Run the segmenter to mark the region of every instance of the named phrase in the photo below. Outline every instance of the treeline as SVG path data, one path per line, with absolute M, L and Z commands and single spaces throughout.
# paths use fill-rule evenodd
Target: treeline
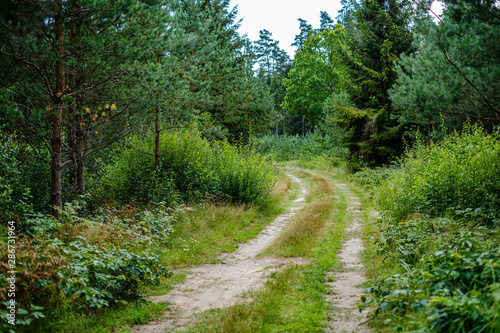
M 312 128 L 341 129 L 341 140 L 349 150 L 349 167 L 355 170 L 364 165 L 374 166 L 388 163 L 402 154 L 406 143 L 411 143 L 418 132 L 428 141 L 440 140 L 455 130 L 460 130 L 466 121 L 480 124 L 489 131 L 500 123 L 499 60 L 500 13 L 497 0 L 478 1 L 448 0 L 443 1 L 443 13 L 438 21 L 429 11 L 432 1 L 413 1 L 399 0 L 369 1 L 344 0 L 336 24 L 323 12 L 320 29 L 314 29 L 304 21 L 300 20 L 301 33 L 296 38 L 298 48 L 293 67 L 284 83 L 286 90 L 283 106 L 291 112 L 304 116 Z
M 3 1 L 0 10 L 0 124 L 2 152 L 5 156 L 0 173 L 0 190 L 6 193 L 2 208 L 3 219 L 17 219 L 27 208 L 19 203 L 33 206 L 35 211 L 46 213 L 52 206 L 52 214 L 58 218 L 64 203 L 76 199 L 99 181 L 103 169 L 119 153 L 125 137 L 136 131 L 156 142 L 145 154 L 153 155 L 155 167 L 160 165 L 160 135 L 165 131 L 193 126 L 197 128 L 201 136 L 210 140 L 219 139 L 245 144 L 251 136 L 267 132 L 279 115 L 271 93 L 268 71 L 278 72 L 277 65 L 269 60 L 270 54 L 281 57 L 279 67 L 290 60 L 274 43 L 270 48 L 262 41 L 256 44 L 238 33 L 238 24 L 235 20 L 236 9 L 229 10 L 229 0 L 105 1 L 63 0 L 41 1 Z M 257 60 L 267 63 L 262 75 L 255 76 L 253 67 Z

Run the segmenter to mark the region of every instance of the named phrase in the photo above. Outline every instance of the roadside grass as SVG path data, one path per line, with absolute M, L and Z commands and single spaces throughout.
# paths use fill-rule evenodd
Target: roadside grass
M 312 264 L 290 266 L 281 271 L 272 273 L 270 278 L 262 289 L 248 293 L 249 301 L 224 309 L 215 309 L 200 314 L 188 332 L 322 332 L 327 323 L 330 306 L 325 300 L 324 295 L 330 292 L 326 284 L 328 272 L 336 267 L 336 254 L 340 251 L 346 222 L 345 208 L 346 200 L 342 193 L 337 193 L 328 179 L 302 170 L 298 170 L 293 173 L 300 178 L 305 177 L 313 189 L 308 199 L 309 205 L 299 213 L 283 234 L 264 254 L 293 257 L 300 256 L 307 258 Z
M 158 285 L 142 286 L 143 293 L 148 296 L 164 294 L 172 289 L 172 284 L 183 281 L 190 267 L 203 263 L 214 262 L 213 256 L 224 251 L 230 252 L 236 250 L 239 242 L 245 242 L 254 237 L 269 223 L 277 216 L 283 212 L 297 194 L 298 187 L 286 175 L 281 174 L 271 194 L 272 198 L 270 203 L 265 206 L 253 206 L 214 202 L 202 204 L 178 210 L 175 214 L 174 237 L 164 248 L 150 248 L 155 252 L 160 254 L 160 261 L 168 270 L 173 270 L 173 274 L 160 280 Z M 68 304 L 60 304 L 50 318 L 57 318 L 57 322 L 51 320 L 50 325 L 37 328 L 38 332 L 90 332 L 94 333 L 109 332 L 132 332 L 131 326 L 139 324 L 143 324 L 158 318 L 170 308 L 168 303 L 154 303 L 141 299 L 122 306 L 100 309 L 94 312 L 76 312 L 71 306 L 71 300 L 67 300 Z M 88 224 L 88 229 L 77 231 L 98 242 L 100 235 L 113 240 L 112 244 L 117 244 L 125 242 L 129 246 L 134 246 L 131 240 L 116 233 L 110 233 L 106 230 L 102 230 L 92 224 Z M 124 214 L 136 214 L 133 208 L 129 208 Z M 141 247 L 145 245 L 135 245 Z
M 123 332 L 132 332 L 130 328 L 132 325 L 144 324 L 152 320 L 159 319 L 171 306 L 167 303 L 155 303 L 144 300 L 140 300 L 118 308 L 105 308 L 91 316 L 85 313 L 76 313 L 72 311 L 66 313 L 63 308 L 58 310 L 62 312 L 54 314 L 54 318 L 60 318 L 57 323 L 53 323 L 50 332 L 94 333 Z

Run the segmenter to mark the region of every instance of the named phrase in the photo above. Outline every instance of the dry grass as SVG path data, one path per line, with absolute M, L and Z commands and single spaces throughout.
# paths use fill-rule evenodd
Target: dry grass
M 314 181 L 314 186 L 312 191 L 315 193 L 322 194 L 331 194 L 335 191 L 330 181 L 326 178 L 318 175 L 314 175 L 312 178 L 313 183 Z
M 315 201 L 310 204 L 305 210 L 301 212 L 291 224 L 289 224 L 282 234 L 268 250 L 272 254 L 285 257 L 299 256 L 304 257 L 310 255 L 310 250 L 316 246 L 318 238 L 329 221 L 329 217 L 334 205 L 333 200 L 326 200 Z
M 281 235 L 267 251 L 270 254 L 287 257 L 298 256 L 309 256 L 311 250 L 317 245 L 317 241 L 330 220 L 336 199 L 333 198 L 334 189 L 331 183 L 327 178 L 317 175 L 313 175 L 308 172 L 300 171 L 296 173 L 310 178 L 312 185 L 311 196 L 307 199 L 311 201 L 304 210 L 297 215 L 293 222 L 287 226 Z
M 328 178 L 313 175 L 309 172 L 293 171 L 295 175 L 311 183 L 311 190 L 307 205 L 286 228 L 282 235 L 265 253 L 280 256 L 302 256 L 310 259 L 310 264 L 299 266 L 293 266 L 272 274 L 264 289 L 250 293 L 251 300 L 226 309 L 209 311 L 202 314 L 189 332 L 323 332 L 329 309 L 324 296 L 327 291 L 325 283 L 326 272 L 332 270 L 336 263 L 336 254 L 340 251 L 347 217 L 345 198 L 342 193 L 335 193 Z
M 285 175 L 284 173 L 280 173 L 280 176 L 272 191 L 271 192 L 271 196 L 280 198 L 283 197 L 292 186 L 292 182 L 290 178 Z

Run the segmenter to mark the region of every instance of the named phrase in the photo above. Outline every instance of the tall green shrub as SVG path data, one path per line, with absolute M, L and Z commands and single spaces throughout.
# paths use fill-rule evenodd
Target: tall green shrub
M 466 126 L 462 134 L 456 133 L 440 143 L 425 145 L 420 143 L 406 154 L 401 162 L 401 168 L 392 174 L 381 188 L 378 194 L 378 202 L 383 210 L 390 211 L 393 218 L 400 220 L 412 213 L 424 212 L 433 215 L 442 215 L 450 212 L 464 215 L 470 215 L 489 221 L 498 221 L 500 214 L 500 137 L 499 131 L 489 135 L 480 128 L 475 126 Z
M 214 156 L 215 160 L 214 167 L 219 183 L 220 194 L 235 202 L 265 204 L 268 201 L 270 192 L 272 188 L 277 180 L 277 173 L 268 160 L 247 147 L 238 148 L 226 142 L 219 142 L 213 145 Z
M 107 203 L 116 203 L 125 204 L 131 202 L 144 203 L 158 201 L 163 201 L 167 204 L 173 204 L 176 199 L 176 194 L 169 174 L 155 172 L 154 161 L 154 156 L 152 156 L 151 142 L 143 141 L 138 137 L 131 137 L 127 143 L 127 147 L 121 151 L 112 164 L 106 166 L 104 176 L 97 187 L 91 191 L 91 200 L 94 205 L 101 205 Z
M 37 158 L 33 148 L 17 141 L 14 135 L 0 134 L 0 221 L 14 220 L 21 221 L 25 220 L 25 215 L 34 211 L 41 212 L 48 212 L 50 195 L 47 189 L 50 183 L 50 174 L 49 170 L 42 160 Z
M 132 201 L 140 203 L 161 202 L 171 205 L 180 200 L 184 202 L 203 199 L 209 196 L 218 196 L 235 202 L 264 204 L 268 200 L 270 191 L 276 179 L 276 172 L 268 161 L 254 151 L 247 148 L 238 148 L 225 142 L 211 143 L 205 139 L 194 129 L 162 133 L 160 140 L 160 152 L 159 165 L 155 167 L 153 150 L 154 142 L 136 137 L 130 138 L 126 146 L 116 158 L 113 164 L 107 166 L 101 184 L 93 193 L 93 201 L 95 205 L 111 202 L 124 204 Z

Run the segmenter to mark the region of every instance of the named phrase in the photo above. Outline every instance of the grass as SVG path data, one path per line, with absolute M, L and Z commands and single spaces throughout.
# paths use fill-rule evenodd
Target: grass
M 330 181 L 326 178 L 302 171 L 298 171 L 294 174 L 308 181 L 313 189 L 308 199 L 309 204 L 300 212 L 273 246 L 267 251 L 265 255 L 300 256 L 306 257 L 313 263 L 306 265 L 292 265 L 281 271 L 273 273 L 263 289 L 249 293 L 250 301 L 224 309 L 215 309 L 200 314 L 189 332 L 322 332 L 327 323 L 330 306 L 324 299 L 324 295 L 330 292 L 326 284 L 328 280 L 327 272 L 335 268 L 337 254 L 341 248 L 346 221 L 345 209 L 346 201 L 342 193 L 336 193 Z
M 50 332 L 94 333 L 121 332 L 132 332 L 131 328 L 133 325 L 144 324 L 152 320 L 161 318 L 161 315 L 171 307 L 168 303 L 154 303 L 143 300 L 139 300 L 123 307 L 110 309 L 111 308 L 104 309 L 91 316 L 87 314 L 71 312 L 65 313 L 63 309 L 61 313 L 54 316 L 54 318 L 60 318 L 58 322 L 52 325 Z
M 163 248 L 151 248 L 155 252 L 160 253 L 160 259 L 165 268 L 176 271 L 170 277 L 162 279 L 157 286 L 143 286 L 142 290 L 145 295 L 158 295 L 170 291 L 172 284 L 183 281 L 191 266 L 212 262 L 216 254 L 226 251 L 230 252 L 236 250 L 239 242 L 245 242 L 254 237 L 278 215 L 283 212 L 297 193 L 297 188 L 283 173 L 273 188 L 271 202 L 264 206 L 239 205 L 227 203 L 207 203 L 178 210 L 173 220 L 174 238 Z M 144 324 L 159 317 L 169 309 L 169 304 L 155 304 L 141 299 L 122 306 L 81 313 L 74 310 L 69 301 L 65 304 L 61 303 L 51 315 L 50 325 L 43 324 L 37 331 L 44 332 L 131 332 L 131 325 Z M 99 235 L 112 244 L 124 244 L 128 246 L 134 246 L 134 239 L 118 233 L 112 228 L 103 228 L 98 224 L 87 223 L 65 230 L 66 233 L 84 234 L 96 243 L 100 243 Z M 122 212 L 129 215 L 122 218 L 131 218 L 136 214 L 138 209 L 131 207 Z M 142 249 L 144 245 L 135 245 Z
M 324 177 L 309 174 L 313 185 L 311 194 L 308 199 L 312 201 L 285 229 L 275 242 L 265 253 L 283 257 L 296 257 L 294 256 L 308 257 L 311 251 L 317 244 L 318 239 L 329 221 L 334 202 L 331 197 L 333 190 L 331 183 Z
M 316 156 L 308 160 L 304 160 L 300 159 L 296 160 L 285 161 L 277 163 L 280 167 L 286 167 L 306 169 L 313 170 L 327 170 L 331 168 L 331 161 L 327 157 L 323 156 Z

